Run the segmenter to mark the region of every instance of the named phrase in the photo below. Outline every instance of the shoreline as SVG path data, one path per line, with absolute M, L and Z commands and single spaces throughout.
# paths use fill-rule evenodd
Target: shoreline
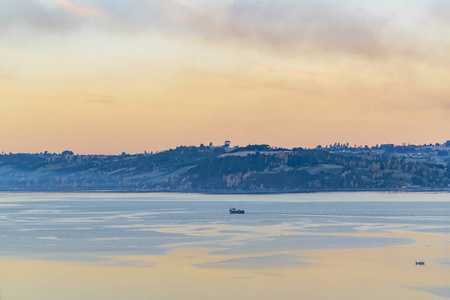
M 88 189 L 84 190 L 79 189 L 75 190 L 58 189 L 46 190 L 0 190 L 0 193 L 22 193 L 26 194 L 31 193 L 51 194 L 62 193 L 72 194 L 91 193 L 106 193 L 129 194 L 153 194 L 157 193 L 178 194 L 192 194 L 215 195 L 265 195 L 288 194 L 331 193 L 363 193 L 367 192 L 382 193 L 431 193 L 450 193 L 450 188 L 441 188 L 437 189 L 431 188 L 397 188 L 395 189 L 354 189 L 350 190 L 342 189 L 314 190 L 313 189 L 309 190 L 302 189 L 294 190 L 175 190 L 163 189 L 141 190 L 124 189 L 122 190 L 103 190 L 99 189 L 91 190 Z

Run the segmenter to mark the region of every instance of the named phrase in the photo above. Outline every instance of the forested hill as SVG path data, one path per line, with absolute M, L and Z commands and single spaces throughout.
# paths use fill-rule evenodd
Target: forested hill
M 242 192 L 285 192 L 355 190 L 450 190 L 450 140 L 443 144 L 394 146 L 390 144 L 373 147 L 350 147 L 345 144 L 336 144 L 323 148 L 307 149 L 297 148 L 291 149 L 273 148 L 267 145 L 251 145 L 239 148 L 204 146 L 184 146 L 158 153 L 129 155 L 77 155 L 68 150 L 58 154 L 45 153 L 33 154 L 0 154 L 0 191 L 56 191 L 60 192 L 91 191 L 160 191 L 237 193 Z

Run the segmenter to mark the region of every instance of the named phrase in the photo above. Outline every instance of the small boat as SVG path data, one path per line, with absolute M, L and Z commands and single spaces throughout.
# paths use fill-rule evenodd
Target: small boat
M 417 262 L 416 260 L 415 264 L 418 265 L 425 265 L 425 263 L 426 262 L 422 261 Z
M 230 210 L 229 208 L 230 214 L 244 214 L 245 212 L 245 210 L 242 210 L 234 208 L 230 208 Z

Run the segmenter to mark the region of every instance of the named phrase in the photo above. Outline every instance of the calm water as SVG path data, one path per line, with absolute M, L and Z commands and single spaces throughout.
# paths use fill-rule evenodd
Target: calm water
M 412 244 L 414 240 L 406 238 L 348 236 L 352 233 L 377 233 L 420 232 L 450 234 L 450 194 L 415 193 L 411 194 L 375 193 L 334 193 L 267 195 L 208 195 L 186 194 L 106 194 L 0 194 L 0 256 L 4 257 L 84 261 L 101 260 L 114 255 L 161 255 L 178 248 L 215 248 L 217 254 L 235 255 L 321 249 L 344 249 L 394 246 Z M 229 215 L 228 210 L 231 206 L 246 210 L 245 215 Z M 283 259 L 275 261 L 282 265 Z
M 385 299 L 438 300 L 450 297 L 450 194 L 337 193 L 267 195 L 130 194 L 4 194 L 0 195 L 0 299 L 5 300 L 44 300 L 53 299 L 76 300 L 129 300 L 196 300 L 200 299 L 229 300 L 296 300 L 300 299 L 317 300 L 374 300 Z M 246 210 L 245 215 L 230 215 L 228 210 L 231 206 Z M 414 265 L 417 260 L 427 262 L 423 267 Z

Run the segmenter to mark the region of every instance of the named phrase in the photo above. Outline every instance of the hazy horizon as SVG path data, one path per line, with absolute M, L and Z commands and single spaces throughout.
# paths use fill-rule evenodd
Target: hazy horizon
M 358 145 L 442 143 L 449 139 L 450 91 L 448 65 L 450 61 L 450 3 L 443 0 L 386 1 L 366 2 L 347 0 L 337 2 L 329 0 L 275 1 L 135 0 L 123 1 L 86 0 L 0 0 L 0 151 L 17 153 L 62 152 L 115 154 L 123 152 L 138 153 L 169 149 L 182 145 L 220 144 L 229 139 L 233 145 L 267 144 L 279 147 L 313 147 L 341 142 Z

